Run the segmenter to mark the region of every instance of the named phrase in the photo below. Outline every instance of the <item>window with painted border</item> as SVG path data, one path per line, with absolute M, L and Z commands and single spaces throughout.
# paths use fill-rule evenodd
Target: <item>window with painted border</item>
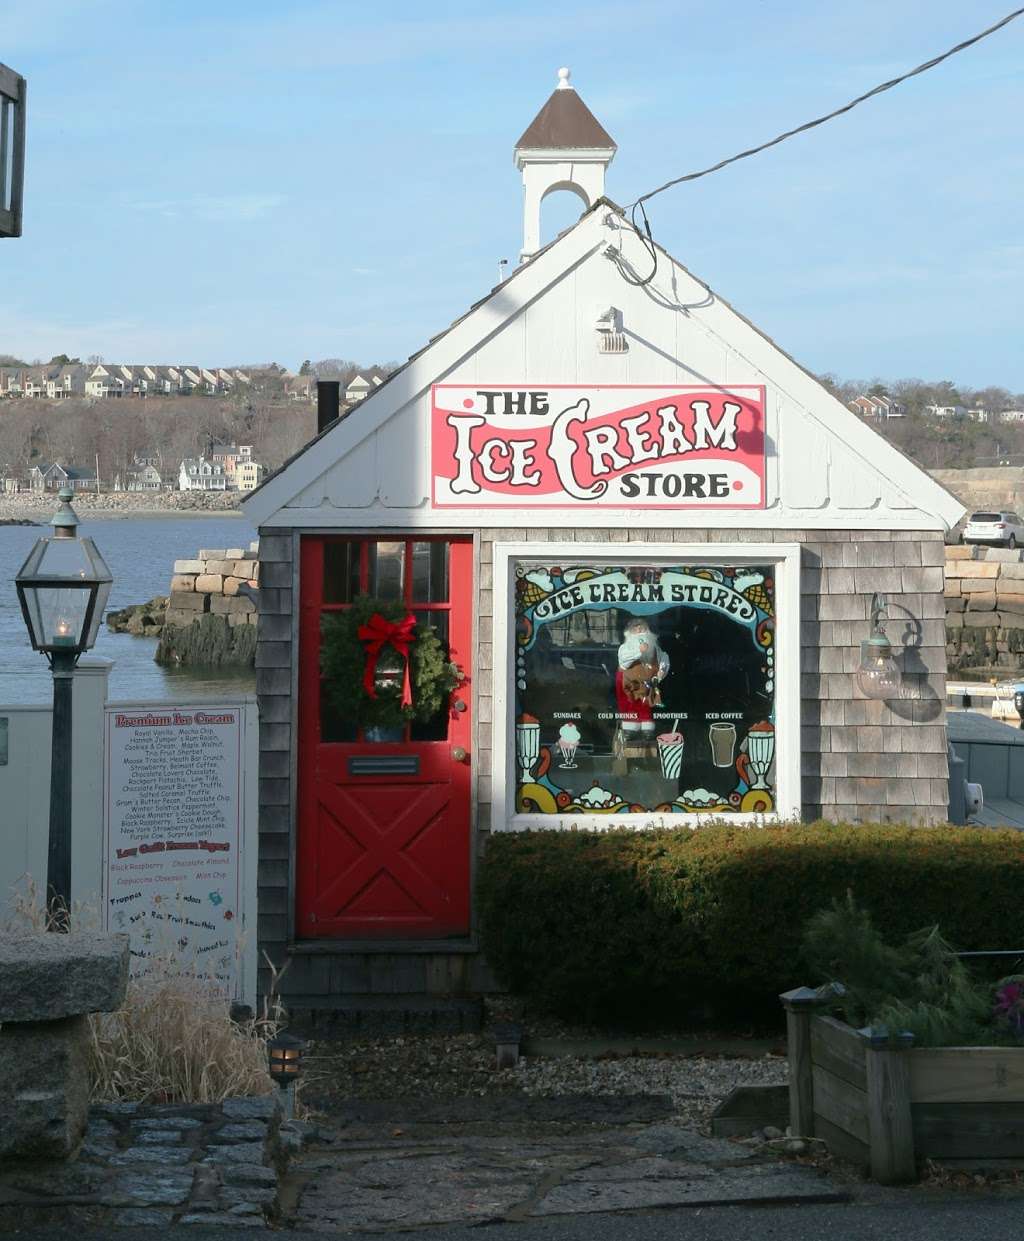
M 692 825 L 713 818 L 740 823 L 799 816 L 799 545 L 784 544 L 648 544 L 534 543 L 495 545 L 493 821 L 496 828 Z

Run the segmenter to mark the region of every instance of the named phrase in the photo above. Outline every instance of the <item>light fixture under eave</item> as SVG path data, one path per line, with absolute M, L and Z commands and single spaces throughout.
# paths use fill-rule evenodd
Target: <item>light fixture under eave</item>
M 899 696 L 902 679 L 899 667 L 894 657 L 891 644 L 885 633 L 883 620 L 888 618 L 886 598 L 876 593 L 872 596 L 871 611 L 872 630 L 869 638 L 860 643 L 860 659 L 857 675 L 857 684 L 864 697 L 876 700 L 892 699 Z

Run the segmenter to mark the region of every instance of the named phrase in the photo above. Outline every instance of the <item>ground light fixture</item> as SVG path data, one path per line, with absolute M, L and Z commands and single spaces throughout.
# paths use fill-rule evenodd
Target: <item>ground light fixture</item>
M 857 674 L 857 684 L 862 694 L 869 699 L 882 700 L 898 697 L 902 678 L 899 667 L 894 657 L 891 644 L 885 633 L 884 621 L 888 619 L 886 596 L 874 593 L 871 604 L 871 635 L 860 644 L 860 660 Z
M 33 649 L 45 654 L 53 673 L 53 695 L 51 780 L 47 880 L 48 929 L 66 931 L 71 889 L 72 736 L 72 691 L 74 671 L 81 653 L 94 645 L 112 586 L 111 572 L 91 539 L 77 536 L 78 518 L 70 504 L 74 491 L 65 487 L 57 494 L 61 504 L 51 521 L 55 533 L 37 540 L 14 581 Z
M 304 1040 L 284 1030 L 267 1040 L 268 1067 L 271 1078 L 281 1089 L 286 1119 L 294 1119 L 295 1086 L 301 1071 L 303 1058 L 307 1044 Z

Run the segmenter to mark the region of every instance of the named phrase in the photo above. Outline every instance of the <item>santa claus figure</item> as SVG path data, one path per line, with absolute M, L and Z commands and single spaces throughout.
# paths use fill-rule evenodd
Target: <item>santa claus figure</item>
M 615 682 L 616 703 L 623 732 L 654 734 L 653 708 L 661 705 L 659 683 L 667 676 L 670 666 L 668 657 L 661 649 L 648 621 L 640 617 L 627 622 L 618 652 L 618 666 Z

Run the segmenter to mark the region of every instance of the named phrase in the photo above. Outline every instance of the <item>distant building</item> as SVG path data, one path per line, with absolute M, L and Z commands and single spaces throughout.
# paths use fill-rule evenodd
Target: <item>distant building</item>
M 132 492 L 151 492 L 161 490 L 163 485 L 161 472 L 153 463 L 141 464 L 137 463 L 126 472 L 125 490 Z
M 316 377 L 312 375 L 290 375 L 285 380 L 284 389 L 288 398 L 293 401 L 303 401 L 314 402 L 316 398 Z
M 1005 422 L 1024 422 L 1024 410 L 1004 410 L 998 416 L 1000 421 Z
M 965 406 L 959 405 L 942 406 L 936 405 L 925 405 L 925 412 L 936 418 L 962 418 L 966 417 L 968 412 Z
M 192 490 L 205 491 L 227 491 L 227 481 L 223 465 L 200 456 L 196 458 L 189 458 L 182 460 L 179 470 L 179 490 L 184 491 Z
M 97 480 L 95 470 L 89 467 L 63 466 L 57 463 L 39 462 L 28 470 L 29 487 L 36 492 L 55 491 L 66 485 L 75 490 L 97 490 Z
M 239 463 L 236 474 L 236 486 L 239 491 L 250 491 L 256 488 L 263 479 L 266 473 L 266 467 L 250 459 Z
M 904 417 L 906 413 L 906 406 L 886 395 L 871 396 L 862 394 L 850 402 L 849 407 L 855 412 L 864 417 L 881 418 L 886 419 Z
M 228 488 L 238 487 L 237 474 L 240 466 L 252 460 L 253 445 L 235 445 L 214 445 L 210 454 L 213 462 L 222 466 L 227 482 Z

